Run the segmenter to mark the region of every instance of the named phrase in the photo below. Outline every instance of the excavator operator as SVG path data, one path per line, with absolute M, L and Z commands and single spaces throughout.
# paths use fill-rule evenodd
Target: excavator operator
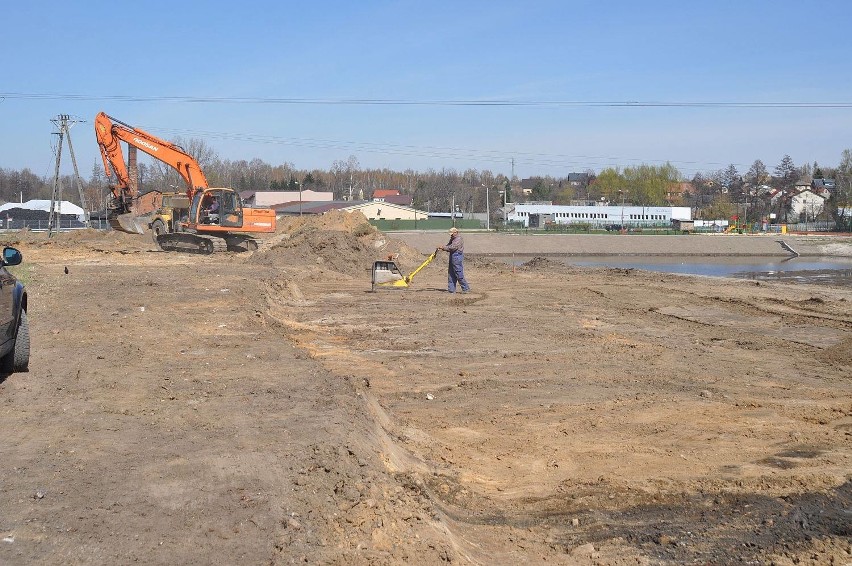
M 219 224 L 219 199 L 215 196 L 209 194 L 205 196 L 203 209 L 206 217 L 203 223 L 210 224 Z

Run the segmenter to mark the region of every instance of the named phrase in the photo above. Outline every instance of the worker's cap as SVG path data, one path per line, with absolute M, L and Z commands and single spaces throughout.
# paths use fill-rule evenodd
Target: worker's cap
M 452 234 L 459 232 L 457 231 L 459 230 L 455 227 L 453 227 L 449 229 L 449 233 Z

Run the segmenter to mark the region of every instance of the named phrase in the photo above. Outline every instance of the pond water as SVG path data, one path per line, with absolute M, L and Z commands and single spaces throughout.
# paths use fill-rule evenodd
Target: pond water
M 566 263 L 578 266 L 600 266 L 638 269 L 661 272 L 772 281 L 785 281 L 799 283 L 826 284 L 852 287 L 852 258 L 824 257 L 797 257 L 791 258 L 769 257 L 706 257 L 684 256 L 584 256 L 559 258 Z M 515 264 L 520 265 L 531 258 L 515 258 Z

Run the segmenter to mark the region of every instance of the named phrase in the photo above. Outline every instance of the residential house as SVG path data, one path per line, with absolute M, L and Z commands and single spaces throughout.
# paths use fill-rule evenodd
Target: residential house
M 794 191 L 799 192 L 805 191 L 811 189 L 811 179 L 801 179 L 797 181 L 794 187 Z
M 534 189 L 543 179 L 536 177 L 534 178 L 521 179 L 520 183 L 520 187 L 523 194 L 527 196 L 531 195 Z
M 823 211 L 826 199 L 809 189 L 793 195 L 790 199 L 790 209 L 793 213 L 806 222 L 814 220 Z
M 835 179 L 815 178 L 811 184 L 812 189 L 819 190 L 826 190 L 833 193 L 836 188 L 836 183 Z
M 346 212 L 360 211 L 369 220 L 426 220 L 429 216 L 427 212 L 408 207 L 382 201 L 335 201 L 291 202 L 293 201 L 272 206 L 277 215 L 284 216 L 312 215 L 323 214 L 332 210 L 340 210 Z
M 373 200 L 381 200 L 386 197 L 391 196 L 398 196 L 402 193 L 397 189 L 377 189 L 373 191 Z
M 568 178 L 568 184 L 574 187 L 584 187 L 588 186 L 589 182 L 589 174 L 585 173 L 569 173 Z
M 412 203 L 412 196 L 402 194 L 398 189 L 376 189 L 373 193 L 373 201 L 387 202 L 404 206 L 410 206 Z

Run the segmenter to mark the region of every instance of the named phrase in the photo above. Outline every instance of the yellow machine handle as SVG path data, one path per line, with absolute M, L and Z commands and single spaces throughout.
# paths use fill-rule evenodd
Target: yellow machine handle
M 417 273 L 423 269 L 430 263 L 434 260 L 439 250 L 440 249 L 436 249 L 424 262 L 411 273 L 405 277 L 405 282 L 410 283 L 413 278 Z

